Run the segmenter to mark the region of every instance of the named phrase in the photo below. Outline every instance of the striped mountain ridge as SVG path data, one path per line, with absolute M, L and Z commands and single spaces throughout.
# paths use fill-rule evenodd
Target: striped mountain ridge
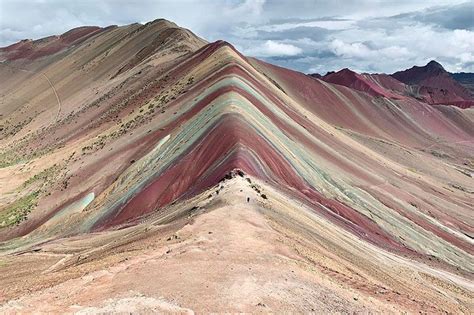
M 11 225 L 6 217 L 0 232 L 0 252 L 7 257 L 39 251 L 65 255 L 42 272 L 57 274 L 109 256 L 117 248 L 138 246 L 149 234 L 160 235 L 163 228 L 169 227 L 178 233 L 187 225 L 235 206 L 252 209 L 288 242 L 294 242 L 300 256 L 312 265 L 317 275 L 328 270 L 328 258 L 314 258 L 317 252 L 324 252 L 340 275 L 331 280 L 372 299 L 383 286 L 397 310 L 465 310 L 472 288 L 465 283 L 474 271 L 472 260 L 472 159 L 473 115 L 470 110 L 447 106 L 434 106 L 410 97 L 390 98 L 317 79 L 244 56 L 225 40 L 209 43 L 167 21 L 159 20 L 148 24 L 110 28 L 61 53 L 32 60 L 16 59 L 3 64 L 1 75 L 13 73 L 12 81 L 32 82 L 31 91 L 43 90 L 45 83 L 38 80 L 38 70 L 48 76 L 61 98 L 61 111 L 56 120 L 49 119 L 57 106 L 46 89 L 41 98 L 11 84 L 6 89 L 10 115 L 6 119 L 23 121 L 25 109 L 19 105 L 18 98 L 29 99 L 26 110 L 41 105 L 44 110 L 20 128 L 2 136 L 2 154 L 10 160 L 0 170 L 2 184 L 15 173 L 19 179 L 3 189 L 3 212 L 11 211 L 10 205 L 33 195 L 36 203 L 23 220 Z M 412 297 L 406 285 L 421 285 L 429 276 L 441 283 L 455 283 L 442 297 L 429 286 Z M 420 281 L 396 274 L 401 270 L 416 273 L 422 270 L 427 276 Z M 383 297 L 381 303 L 364 309 L 386 310 Z M 376 272 L 370 259 L 386 268 Z M 71 73 L 64 69 L 72 66 L 83 71 Z M 357 309 L 352 300 L 345 309 Z M 17 69 L 33 71 L 29 76 Z M 332 284 L 325 284 L 329 290 L 335 290 Z M 462 302 L 451 303 L 451 296 Z

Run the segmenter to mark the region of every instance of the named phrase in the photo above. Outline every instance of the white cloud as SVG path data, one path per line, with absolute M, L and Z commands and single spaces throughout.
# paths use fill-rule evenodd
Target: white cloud
M 472 52 L 474 52 L 474 32 L 467 30 L 461 29 L 457 29 L 453 31 L 452 43 L 457 43 L 457 46 L 458 44 L 460 49 L 468 50 Z
M 330 36 L 327 46 L 338 58 L 344 58 L 346 67 L 364 69 L 364 71 L 383 72 L 389 73 L 410 67 L 414 65 L 425 65 L 429 60 L 434 59 L 441 63 L 448 71 L 474 71 L 472 59 L 474 52 L 474 32 L 469 30 L 454 30 L 441 28 L 433 25 L 428 25 L 417 22 L 411 21 L 401 25 L 392 25 L 388 22 L 382 25 L 367 28 L 363 26 L 342 31 Z M 354 41 L 355 38 L 364 42 Z
M 268 40 L 259 46 L 251 48 L 246 50 L 245 53 L 250 56 L 261 57 L 286 56 L 293 56 L 301 54 L 304 51 L 300 48 L 291 44 L 286 44 L 271 40 Z
M 352 20 L 317 19 L 319 20 L 300 22 L 284 23 L 264 25 L 256 28 L 259 30 L 274 32 L 278 32 L 292 29 L 300 27 L 316 27 L 323 28 L 329 30 L 343 30 L 348 28 L 354 25 L 355 21 Z
M 335 39 L 330 43 L 329 47 L 337 56 L 341 56 L 350 58 L 352 57 L 361 58 L 365 58 L 371 56 L 371 51 L 367 46 L 362 43 L 346 43 L 339 39 Z
M 363 43 L 358 42 L 350 43 L 346 43 L 339 39 L 335 39 L 329 43 L 329 47 L 337 56 L 341 56 L 347 58 L 371 59 L 378 58 L 397 59 L 401 58 L 405 58 L 410 55 L 409 51 L 405 47 L 393 46 L 384 47 L 377 49 L 370 48 Z

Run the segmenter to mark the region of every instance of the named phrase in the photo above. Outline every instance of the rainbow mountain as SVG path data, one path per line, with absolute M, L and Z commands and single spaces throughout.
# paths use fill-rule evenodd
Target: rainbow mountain
M 473 279 L 474 110 L 468 106 L 432 103 L 414 95 L 404 83 L 383 75 L 342 74 L 345 78 L 333 82 L 276 66 L 240 54 L 231 44 L 220 40 L 211 44 L 173 23 L 162 19 L 142 25 L 77 28 L 59 36 L 23 41 L 0 50 L 1 103 L 0 200 L 0 311 L 5 312 L 118 312 L 122 311 L 201 312 L 467 312 L 472 309 Z

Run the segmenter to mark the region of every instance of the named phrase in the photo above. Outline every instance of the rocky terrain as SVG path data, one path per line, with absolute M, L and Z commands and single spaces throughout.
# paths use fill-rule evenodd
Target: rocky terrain
M 208 42 L 169 21 L 160 19 L 143 25 L 77 28 L 59 36 L 19 43 L 0 49 L 0 276 L 0 313 L 19 313 L 202 312 L 472 313 L 474 293 L 473 276 L 474 114 L 471 95 L 436 63 L 392 75 L 359 74 L 347 69 L 318 78 L 243 56 L 227 41 Z

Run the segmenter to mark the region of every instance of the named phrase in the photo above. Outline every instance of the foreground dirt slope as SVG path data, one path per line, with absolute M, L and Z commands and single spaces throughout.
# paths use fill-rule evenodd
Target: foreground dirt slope
M 26 272 L 14 276 L 2 274 L 2 280 L 9 284 L 25 280 L 25 287 L 6 286 L 4 298 L 22 296 L 4 304 L 0 311 L 82 312 L 89 313 L 126 311 L 221 312 L 227 311 L 252 312 L 286 311 L 301 312 L 395 312 L 400 310 L 432 312 L 468 312 L 472 293 L 472 283 L 459 277 L 389 253 L 354 238 L 308 208 L 299 206 L 296 200 L 288 207 L 288 197 L 272 189 L 264 189 L 264 184 L 249 177 L 236 176 L 185 203 L 166 208 L 163 213 L 137 226 L 118 231 L 101 233 L 52 242 L 44 246 L 40 252 L 10 256 L 3 262 L 6 273 L 15 272 L 19 266 Z M 253 189 L 252 184 L 262 188 L 268 199 L 264 199 Z M 166 224 L 168 215 L 179 217 Z
M 65 41 L 48 53 L 38 44 L 40 52 L 20 59 L 22 46 L 0 50 L 4 60 L 0 65 L 1 86 L 0 225 L 1 311 L 87 312 L 142 311 L 280 311 L 359 312 L 471 312 L 473 293 L 473 218 L 474 126 L 472 109 L 428 104 L 404 94 L 397 94 L 374 81 L 358 90 L 312 78 L 303 74 L 244 57 L 229 44 L 221 41 L 209 44 L 169 21 L 157 20 L 147 24 L 89 30 L 84 38 L 69 47 Z M 389 83 L 395 87 L 404 85 L 391 79 Z

